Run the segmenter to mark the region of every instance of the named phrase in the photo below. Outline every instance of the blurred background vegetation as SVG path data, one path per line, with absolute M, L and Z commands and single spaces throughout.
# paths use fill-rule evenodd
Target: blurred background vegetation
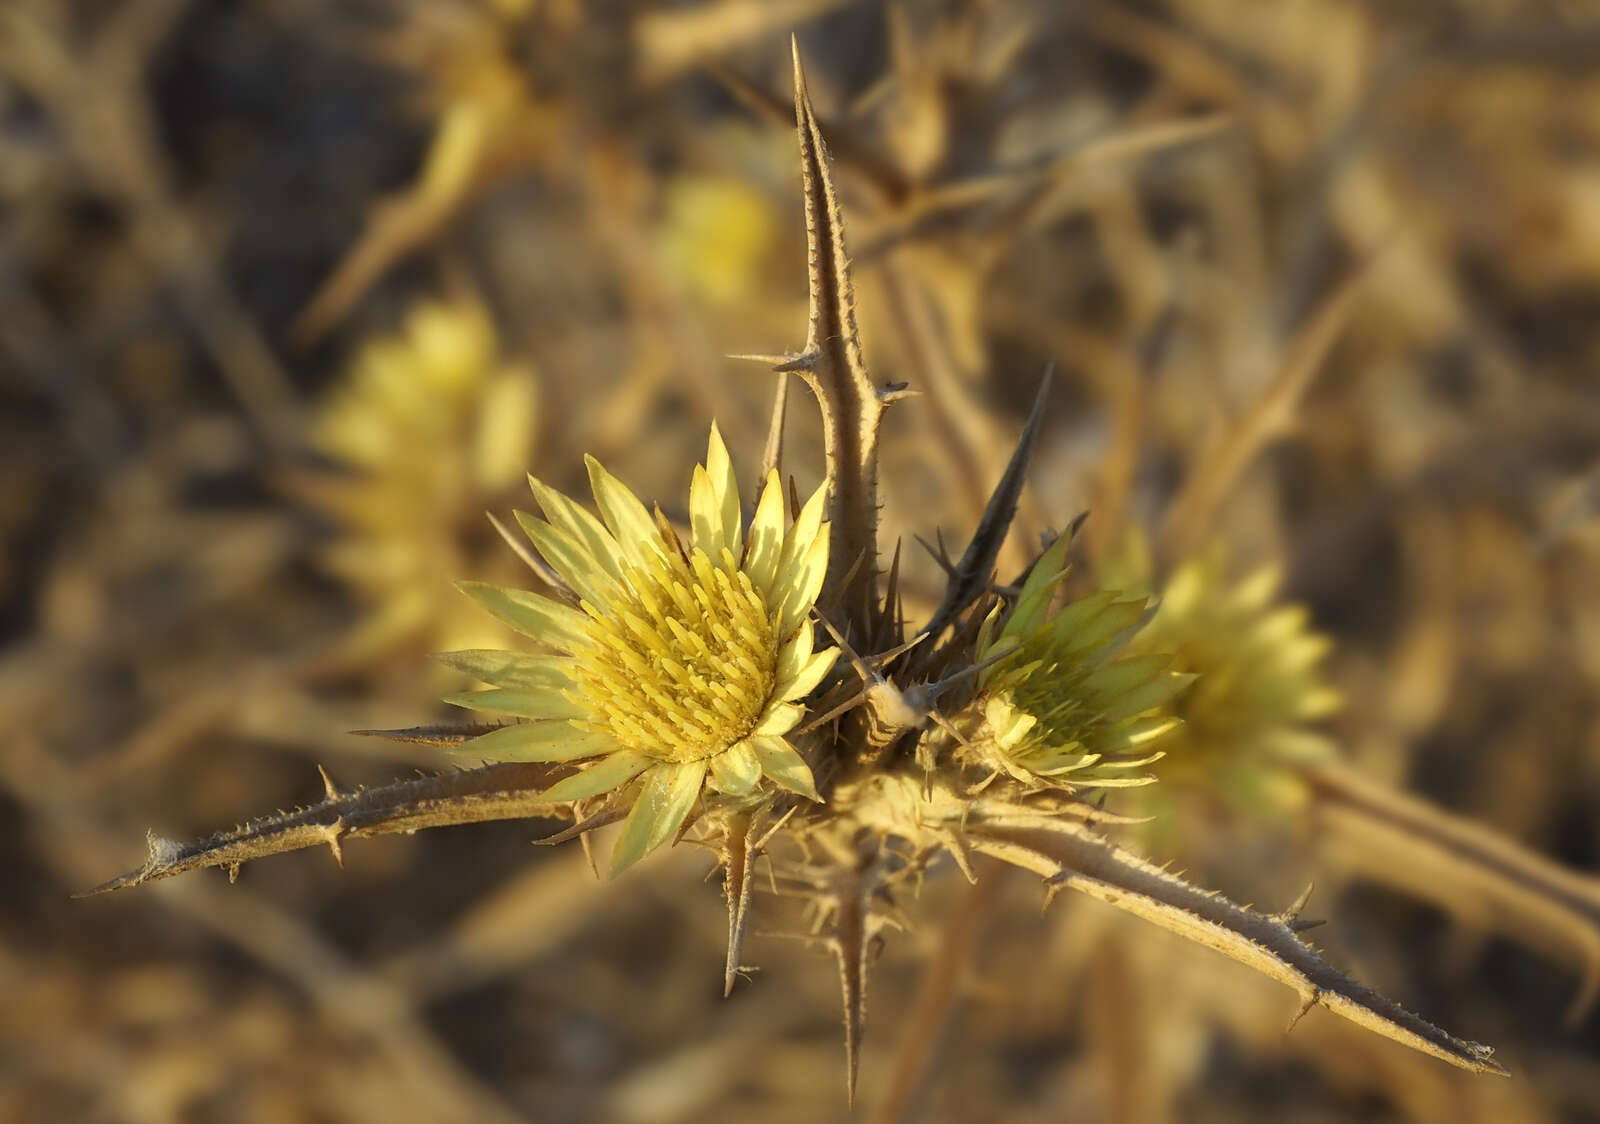
M 1248 713 L 1203 697 L 1158 789 L 1112 797 L 1112 809 L 1156 816 L 1138 838 L 1206 885 L 1279 909 L 1313 879 L 1318 942 L 1359 977 L 1455 1031 L 1497 1045 L 1514 1079 L 1473 1078 L 1314 1011 L 1286 1036 L 1294 997 L 1236 965 L 1083 900 L 1039 910 L 1039 888 L 1019 878 L 931 881 L 873 969 L 859 1116 L 886 1121 L 1600 1121 L 1600 1020 L 1562 1018 L 1600 958 L 1600 154 L 1600 18 L 1585 0 L 1078 0 L 715 0 L 655 5 L 614 0 L 6 0 L 0 8 L 0 822 L 0 1119 L 23 1121 L 803 1121 L 846 1118 L 836 975 L 799 941 L 753 940 L 761 972 L 721 999 L 723 911 L 705 856 L 683 847 L 613 885 L 597 884 L 578 850 L 530 847 L 547 825 L 508 822 L 350 845 L 342 873 L 319 852 L 77 903 L 67 896 L 137 862 L 146 828 L 186 839 L 320 795 L 319 763 L 344 787 L 442 766 L 436 750 L 349 737 L 343 730 L 447 720 L 450 678 L 425 652 L 504 642 L 448 585 L 452 579 L 527 580 L 483 512 L 508 517 L 525 469 L 575 492 L 589 451 L 648 496 L 678 497 L 714 414 L 741 465 L 760 454 L 771 376 L 723 356 L 796 347 L 805 335 L 804 242 L 788 88 L 789 31 L 797 30 L 844 194 L 869 364 L 921 391 L 885 428 L 886 533 L 967 540 L 1047 361 L 1058 371 L 1022 517 L 1032 535 L 1089 509 L 1080 572 L 1157 588 L 1181 576 L 1162 627 L 1198 638 L 1242 635 L 1282 580 L 1275 622 Z M 1415 814 L 1502 857 L 1462 869 L 1375 826 Z M 799 393 L 788 460 L 805 489 L 818 477 L 816 425 Z M 1284 742 L 1340 772 L 1279 774 L 1241 766 Z M 909 604 L 937 599 L 936 563 L 908 545 Z M 1542 856 L 1569 871 L 1519 898 Z M 1018 534 L 1007 573 L 1037 541 Z

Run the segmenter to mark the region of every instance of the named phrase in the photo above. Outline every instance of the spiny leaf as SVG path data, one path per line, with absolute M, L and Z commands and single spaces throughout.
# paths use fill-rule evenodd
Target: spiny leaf
M 456 747 L 473 738 L 500 728 L 498 723 L 466 724 L 430 725 L 386 730 L 366 729 L 350 731 L 355 735 L 411 744 L 419 744 L 446 749 Z
M 467 771 L 423 777 L 377 788 L 339 794 L 330 789 L 325 800 L 307 807 L 254 820 L 238 828 L 184 845 L 150 834 L 148 860 L 140 867 L 76 896 L 82 897 L 129 887 L 207 867 L 226 866 L 233 875 L 241 863 L 270 855 L 322 845 L 330 846 L 338 857 L 340 839 L 406 832 L 438 826 L 550 815 L 556 811 L 541 795 L 560 771 L 543 764 L 503 763 Z
M 850 877 L 843 879 L 835 901 L 833 938 L 831 942 L 840 974 L 845 1030 L 847 1096 L 850 1104 L 854 1104 L 859 1066 L 859 1058 L 864 1017 L 869 944 L 868 899 L 872 889 L 866 870 L 858 870 Z
M 1411 795 L 1381 788 L 1345 767 L 1333 763 L 1301 766 L 1299 774 L 1310 786 L 1312 820 L 1328 841 L 1329 858 L 1358 877 L 1406 890 L 1520 942 L 1576 957 L 1583 977 L 1566 1015 L 1569 1026 L 1581 1020 L 1600 997 L 1600 879 L 1569 870 L 1474 822 L 1458 818 Z M 1397 854 L 1406 856 L 1403 864 L 1392 861 Z
M 808 245 L 809 325 L 804 352 L 784 366 L 801 374 L 817 398 L 822 416 L 827 477 L 830 491 L 831 544 L 824 604 L 842 607 L 845 620 L 854 636 L 870 636 L 877 606 L 874 594 L 877 570 L 876 541 L 878 507 L 876 489 L 878 429 L 885 404 L 866 373 L 856 322 L 853 291 L 840 210 L 831 174 L 829 156 L 809 98 L 797 43 L 793 44 L 797 131 L 799 139 Z M 846 573 L 856 567 L 846 589 Z
M 755 827 L 751 813 L 741 813 L 731 817 L 726 831 L 721 855 L 725 870 L 724 886 L 728 910 L 729 925 L 725 969 L 725 996 L 730 995 L 739 970 L 743 940 L 747 930 L 751 885 L 750 861 L 754 855 Z
M 1052 820 L 1030 829 L 969 824 L 969 844 L 977 850 L 1045 876 L 1052 888 L 1068 886 L 1221 953 L 1293 988 L 1302 1000 L 1301 1012 L 1319 1004 L 1374 1032 L 1473 1072 L 1505 1075 L 1489 1047 L 1457 1038 L 1339 972 L 1299 938 L 1289 923 L 1251 911 L 1147 863 L 1084 827 Z
M 971 542 L 961 558 L 952 568 L 944 597 L 923 630 L 933 640 L 958 615 L 987 589 L 1002 545 L 1014 519 L 1032 449 L 1037 437 L 1053 372 L 1047 368 L 1029 416 L 1004 473 L 993 491 Z

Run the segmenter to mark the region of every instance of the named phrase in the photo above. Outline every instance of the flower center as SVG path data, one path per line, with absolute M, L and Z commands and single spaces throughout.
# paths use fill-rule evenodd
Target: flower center
M 645 567 L 629 567 L 627 591 L 603 608 L 583 603 L 589 618 L 589 647 L 577 655 L 576 686 L 568 696 L 582 704 L 592 717 L 576 722 L 581 728 L 611 735 L 620 747 L 673 763 L 716 756 L 749 734 L 773 693 L 779 640 L 774 612 L 728 551 L 715 561 L 697 547 L 686 560 L 674 550 Z

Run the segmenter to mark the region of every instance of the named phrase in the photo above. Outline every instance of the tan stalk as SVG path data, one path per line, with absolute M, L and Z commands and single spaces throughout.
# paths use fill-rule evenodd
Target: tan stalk
M 1204 532 L 1214 524 L 1216 510 L 1260 452 L 1292 428 L 1299 405 L 1343 330 L 1375 263 L 1371 258 L 1347 276 L 1286 345 L 1278 367 L 1242 415 L 1220 437 L 1201 458 L 1167 511 L 1163 527 L 1163 543 L 1168 558 L 1180 559 L 1199 546 Z

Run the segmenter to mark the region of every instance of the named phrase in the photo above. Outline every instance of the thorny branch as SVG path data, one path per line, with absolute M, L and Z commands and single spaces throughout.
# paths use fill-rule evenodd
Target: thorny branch
M 1388 790 L 1337 764 L 1304 765 L 1297 771 L 1310 791 L 1309 816 L 1318 833 L 1335 845 L 1328 847 L 1331 863 L 1443 905 L 1464 919 L 1577 960 L 1581 980 L 1566 1013 L 1567 1025 L 1576 1025 L 1600 1000 L 1600 879 L 1571 871 L 1471 821 L 1455 817 L 1412 796 Z M 1394 863 L 1394 854 L 1407 855 L 1405 863 Z

